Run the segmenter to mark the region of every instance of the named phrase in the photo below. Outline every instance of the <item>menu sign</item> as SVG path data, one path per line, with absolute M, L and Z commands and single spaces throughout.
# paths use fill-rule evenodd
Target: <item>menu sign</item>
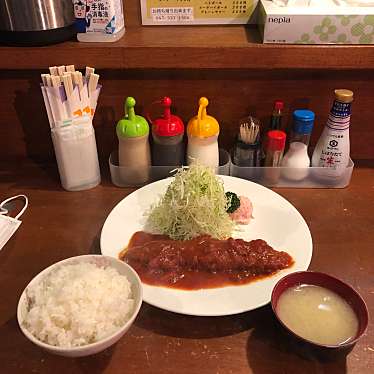
M 254 14 L 258 0 L 141 0 L 142 18 L 143 25 L 190 24 L 245 24 L 254 22 Z

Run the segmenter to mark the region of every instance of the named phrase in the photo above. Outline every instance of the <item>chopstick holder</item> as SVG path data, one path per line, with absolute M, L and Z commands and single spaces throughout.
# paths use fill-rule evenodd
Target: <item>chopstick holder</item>
M 92 125 L 92 120 L 90 116 L 83 116 L 67 120 L 57 124 L 51 131 L 51 134 L 56 156 L 62 187 L 69 191 L 76 191 L 88 189 L 93 187 L 100 183 L 100 173 L 94 129 Z
M 94 187 L 100 182 L 100 172 L 95 135 L 92 121 L 101 87 L 98 83 L 99 75 L 94 73 L 94 68 L 87 67 L 85 78 L 80 71 L 75 71 L 74 65 L 62 66 L 49 68 L 50 74 L 41 74 L 42 83 L 41 89 L 46 109 L 56 156 L 62 187 L 69 191 L 82 190 Z

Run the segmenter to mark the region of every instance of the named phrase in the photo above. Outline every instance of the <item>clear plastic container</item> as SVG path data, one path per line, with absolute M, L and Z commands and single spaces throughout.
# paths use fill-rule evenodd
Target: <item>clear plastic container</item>
M 84 116 L 70 120 L 66 120 L 58 123 L 51 130 L 51 135 L 53 143 L 59 171 L 61 183 L 63 188 L 69 191 L 77 191 L 89 189 L 94 187 L 100 183 L 100 172 L 95 135 L 94 129 L 92 125 L 92 118 Z
M 349 163 L 344 172 L 340 178 L 331 178 L 328 174 L 328 168 L 318 167 L 299 168 L 279 167 L 242 167 L 231 164 L 230 169 L 230 175 L 252 181 L 268 187 L 303 188 L 344 188 L 348 186 L 350 182 L 354 165 L 353 161 L 350 159 Z M 303 175 L 302 180 L 293 180 L 288 177 L 290 175 Z
M 172 176 L 176 170 L 177 166 L 152 166 L 146 167 L 146 170 L 139 170 L 139 168 L 129 167 L 120 167 L 118 161 L 118 151 L 111 152 L 109 159 L 109 165 L 112 183 L 119 187 L 137 187 L 165 178 Z M 220 148 L 219 153 L 219 165 L 216 169 L 216 174 L 225 175 L 229 175 L 230 171 L 230 157 L 228 152 Z M 148 180 L 144 181 L 141 177 L 148 173 Z
M 233 164 L 227 151 L 219 149 L 220 166 L 216 170 L 216 174 L 225 175 L 229 175 L 252 181 L 268 187 L 301 188 L 344 188 L 348 186 L 350 182 L 354 166 L 354 164 L 351 159 L 341 178 L 333 179 L 327 174 L 326 168 L 318 167 L 299 168 L 277 167 L 241 167 Z M 139 173 L 144 176 L 144 170 L 140 171 L 135 168 L 127 167 L 120 167 L 118 163 L 118 152 L 114 151 L 110 156 L 109 163 L 112 183 L 119 187 L 137 187 L 161 179 L 172 176 L 176 169 L 175 166 L 149 166 L 146 171 L 149 176 L 148 181 L 140 183 L 136 176 Z M 286 177 L 291 174 L 302 174 L 304 179 L 296 181 Z

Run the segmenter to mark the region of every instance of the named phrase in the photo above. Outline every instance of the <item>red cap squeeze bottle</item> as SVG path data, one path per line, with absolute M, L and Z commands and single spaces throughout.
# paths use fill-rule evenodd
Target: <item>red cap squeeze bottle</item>
M 181 166 L 184 162 L 184 146 L 183 142 L 184 130 L 184 125 L 182 120 L 177 116 L 172 114 L 170 109 L 172 101 L 170 97 L 164 97 L 162 100 L 152 103 L 149 109 L 156 104 L 163 106 L 163 113 L 162 117 L 152 119 L 149 112 L 145 115 L 152 126 L 152 139 L 153 139 L 151 151 L 152 151 L 152 165 L 161 166 Z
M 147 112 L 147 118 L 152 125 L 152 130 L 156 135 L 161 136 L 168 136 L 166 137 L 180 135 L 184 133 L 184 125 L 182 120 L 177 116 L 172 114 L 170 109 L 172 101 L 170 97 L 165 97 L 161 100 L 156 102 L 150 105 L 160 104 L 163 108 L 163 116 L 152 120 L 150 116 Z

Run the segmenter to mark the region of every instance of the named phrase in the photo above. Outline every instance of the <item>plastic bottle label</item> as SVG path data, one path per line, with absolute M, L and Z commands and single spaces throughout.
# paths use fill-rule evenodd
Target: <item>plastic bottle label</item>
M 115 34 L 124 28 L 124 20 L 121 0 L 73 0 L 76 23 L 75 21 L 76 27 L 79 33 L 90 33 Z
M 335 100 L 328 119 L 327 123 L 327 127 L 328 127 L 335 130 L 345 130 L 349 128 L 351 111 L 351 103 L 343 103 Z
M 327 167 L 340 167 L 341 161 L 343 154 L 342 150 L 340 146 L 340 142 L 344 143 L 343 142 L 344 135 L 330 134 L 329 140 L 324 150 L 322 150 L 320 158 L 320 166 Z
M 331 112 L 335 117 L 339 117 L 343 118 L 351 115 L 351 103 L 343 103 L 336 100 L 335 99 Z
M 348 163 L 349 155 L 349 130 L 351 110 L 351 103 L 343 103 L 335 100 L 332 108 L 330 112 L 326 127 L 319 141 L 313 154 L 312 165 L 322 167 L 334 169 L 334 170 L 346 167 Z

